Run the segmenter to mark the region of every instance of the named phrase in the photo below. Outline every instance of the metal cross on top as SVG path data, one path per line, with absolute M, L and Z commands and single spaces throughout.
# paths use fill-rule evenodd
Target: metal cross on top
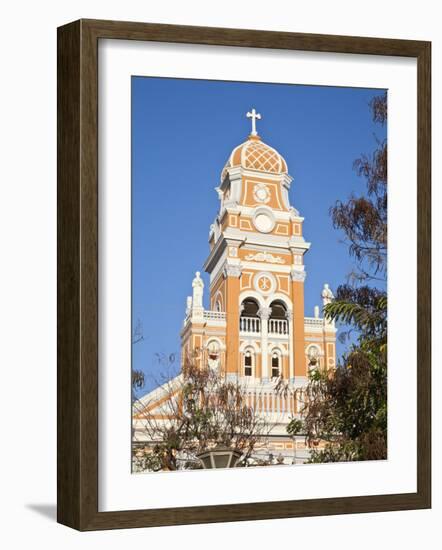
M 257 136 L 256 125 L 256 120 L 260 120 L 262 118 L 261 115 L 262 114 L 257 113 L 254 108 L 251 111 L 246 113 L 247 118 L 251 118 L 252 120 L 252 130 L 251 135 Z

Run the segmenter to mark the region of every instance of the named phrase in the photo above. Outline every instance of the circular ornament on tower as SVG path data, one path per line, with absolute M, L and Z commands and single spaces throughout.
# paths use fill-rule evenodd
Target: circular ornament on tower
M 268 295 L 274 293 L 276 289 L 276 282 L 275 278 L 271 273 L 265 272 L 259 272 L 254 278 L 254 285 L 255 289 L 263 295 Z
M 254 186 L 253 193 L 254 199 L 258 202 L 266 204 L 270 201 L 270 193 L 269 189 L 267 185 L 263 183 L 259 183 Z
M 259 232 L 264 233 L 268 233 L 272 231 L 275 226 L 275 219 L 273 214 L 270 208 L 264 207 L 256 210 L 253 218 L 253 222 L 255 227 Z

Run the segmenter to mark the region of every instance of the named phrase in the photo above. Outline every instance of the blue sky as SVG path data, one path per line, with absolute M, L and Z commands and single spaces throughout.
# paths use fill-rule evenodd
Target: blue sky
M 312 244 L 306 256 L 305 315 L 312 316 L 314 304 L 320 304 L 320 292 L 325 281 L 334 289 L 344 281 L 353 264 L 346 245 L 342 243 L 343 234 L 332 227 L 329 210 L 336 200 L 346 200 L 350 194 L 365 193 L 365 183 L 352 169 L 353 161 L 364 153 L 372 153 L 377 140 L 386 137 L 386 129 L 372 123 L 368 103 L 380 90 L 347 88 L 132 77 L 132 315 L 134 328 L 140 319 L 143 327 L 143 339 L 133 345 L 132 365 L 147 374 L 147 390 L 164 371 L 157 356 L 179 355 L 180 345 L 179 335 L 185 312 L 186 296 L 191 295 L 191 283 L 196 270 L 201 270 L 208 253 L 208 230 L 218 210 L 219 202 L 214 188 L 219 184 L 220 173 L 231 150 L 247 138 L 251 127 L 245 113 L 253 107 L 263 115 L 257 130 L 264 141 L 279 151 L 286 159 L 290 175 L 294 178 L 290 192 L 291 203 L 305 217 L 303 237 Z M 208 304 L 208 276 L 204 272 L 206 308 Z

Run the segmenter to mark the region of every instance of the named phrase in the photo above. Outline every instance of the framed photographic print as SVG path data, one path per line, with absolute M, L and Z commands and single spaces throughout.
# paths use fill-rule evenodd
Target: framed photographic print
M 87 20 L 79 20 L 58 30 L 58 521 L 80 530 L 89 530 L 427 508 L 431 506 L 430 439 L 430 42 Z

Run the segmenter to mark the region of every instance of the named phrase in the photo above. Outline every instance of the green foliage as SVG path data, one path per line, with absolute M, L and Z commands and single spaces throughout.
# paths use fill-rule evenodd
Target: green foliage
M 139 370 L 133 370 L 132 373 L 132 388 L 135 390 L 141 389 L 144 387 L 145 381 L 145 377 L 143 372 Z
M 307 389 L 303 424 L 289 425 L 291 435 L 304 432 L 312 450 L 310 462 L 318 462 L 385 459 L 387 455 L 387 371 L 386 334 L 381 338 L 367 338 L 363 333 L 358 341 L 342 359 L 342 363 L 333 371 L 317 369 L 311 373 Z M 317 448 L 320 441 L 325 447 Z
M 294 418 L 289 423 L 287 427 L 287 430 L 288 434 L 293 435 L 291 436 L 296 435 L 302 433 L 304 426 L 303 422 L 301 420 Z

